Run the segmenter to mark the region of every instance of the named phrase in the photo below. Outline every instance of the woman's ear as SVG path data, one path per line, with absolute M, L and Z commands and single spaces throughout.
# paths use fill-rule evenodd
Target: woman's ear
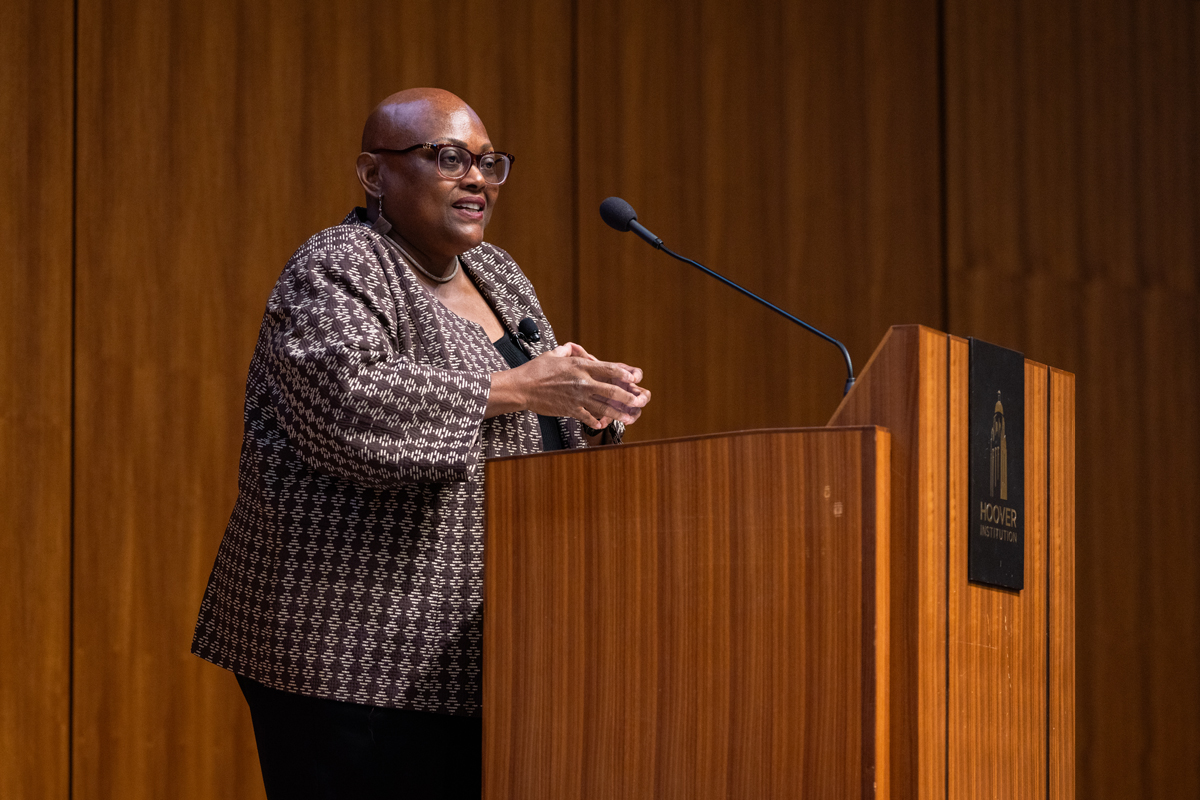
M 377 198 L 383 193 L 383 188 L 379 168 L 379 161 L 378 156 L 363 151 L 357 156 L 356 167 L 358 178 L 365 192 L 372 197 Z

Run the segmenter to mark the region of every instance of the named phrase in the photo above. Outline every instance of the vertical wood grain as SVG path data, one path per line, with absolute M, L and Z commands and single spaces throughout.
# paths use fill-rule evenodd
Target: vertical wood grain
M 1200 605 L 1194 404 L 1200 373 L 1196 253 L 1200 216 L 1199 6 L 1193 2 L 983 5 L 951 0 L 939 44 L 934 3 L 716 5 L 532 3 L 505 13 L 502 37 L 489 22 L 492 4 L 261 3 L 80 0 L 79 530 L 79 794 L 191 792 L 144 777 L 165 764 L 201 792 L 252 792 L 257 775 L 236 689 L 184 653 L 196 602 L 233 496 L 243 379 L 265 297 L 287 254 L 361 199 L 350 168 L 363 115 L 377 99 L 404 85 L 438 84 L 459 92 L 478 108 L 496 142 L 520 157 L 489 234 L 529 272 L 560 335 L 645 367 L 657 400 L 632 438 L 819 420 L 836 401 L 841 367 L 834 350 L 596 220 L 595 206 L 607 194 L 625 194 L 665 240 L 848 339 L 858 362 L 892 322 L 916 320 L 995 341 L 1079 374 L 1078 777 L 1080 797 L 1186 796 L 1200 792 Z M 4 780 L 52 797 L 65 782 L 65 716 L 40 712 L 65 707 L 69 545 L 69 284 L 71 8 L 13 1 L 0 8 L 6 203 L 0 223 L 16 263 L 0 315 L 3 487 L 3 631 L 34 648 L 1 648 Z M 937 88 L 946 81 L 947 278 L 939 269 Z M 772 169 L 755 170 L 748 142 L 781 142 L 766 154 Z M 434 30 L 438 10 L 465 20 L 452 35 Z M 554 153 L 570 153 L 579 164 L 577 181 Z M 12 727 L 7 720 L 34 718 L 37 729 Z
M 919 341 L 920 357 L 915 448 L 919 465 L 916 496 L 919 587 L 918 598 L 918 648 L 920 668 L 918 687 L 919 746 L 917 770 L 921 798 L 947 798 L 946 767 L 948 754 L 947 737 L 947 672 L 948 668 L 947 607 L 948 570 L 947 505 L 949 441 L 948 398 L 949 354 L 946 335 L 921 327 Z
M 247 713 L 232 676 L 188 654 L 196 610 L 235 496 L 245 375 L 268 292 L 287 258 L 305 238 L 338 221 L 363 198 L 353 168 L 365 115 L 386 94 L 413 85 L 439 85 L 459 93 L 477 108 L 495 141 L 520 157 L 512 179 L 502 192 L 492 237 L 529 268 L 552 318 L 570 328 L 573 283 L 569 161 L 552 155 L 569 151 L 570 102 L 570 5 L 548 0 L 511 14 L 498 4 L 241 3 L 234 0 L 80 0 L 77 496 L 75 687 L 77 705 L 74 759 L 77 798 L 261 796 L 261 780 Z
M 1136 5 L 1129 21 L 1134 47 L 1132 116 L 1134 169 L 1133 192 L 1136 202 L 1136 265 L 1140 284 L 1195 294 L 1200 288 L 1200 240 L 1200 153 L 1194 145 L 1200 135 L 1200 9 L 1195 2 L 1157 2 Z
M 1148 747 L 1144 776 L 1147 797 L 1200 797 L 1200 503 L 1200 427 L 1195 412 L 1200 379 L 1200 298 L 1195 293 L 1166 290 L 1143 293 L 1140 314 L 1144 332 L 1139 355 L 1145 365 L 1143 412 L 1137 431 L 1153 478 L 1146 481 L 1143 511 L 1138 520 L 1137 536 L 1146 552 L 1146 604 L 1147 634 L 1143 640 L 1147 677 L 1145 693 Z
M 7 798 L 67 798 L 69 789 L 70 637 L 70 478 L 72 245 L 73 3 L 57 0 L 41 3 L 16 0 L 0 4 L 0 199 L 0 240 L 4 245 L 3 285 L 0 291 L 0 796 Z
M 868 424 L 885 425 L 891 432 L 892 481 L 890 522 L 891 672 L 890 699 L 891 738 L 890 781 L 895 796 L 943 797 L 946 789 L 946 648 L 947 404 L 948 356 L 946 335 L 918 326 L 897 326 L 891 329 L 862 372 L 862 378 L 829 421 L 832 426 Z
M 1137 283 L 1138 195 L 1135 188 L 1139 144 L 1136 130 L 1137 120 L 1135 13 L 1131 6 L 1116 0 L 1106 0 L 1079 16 L 1080 36 L 1078 49 L 1072 53 L 1072 67 L 1080 74 L 1079 102 L 1080 133 L 1073 143 L 1080 166 L 1074 204 L 1080 209 L 1081 244 L 1081 275 L 1127 286 Z M 1122 780 L 1120 787 L 1113 787 L 1114 797 L 1133 785 Z M 1036 136 L 1035 122 L 1031 120 L 1030 136 Z
M 1047 367 L 1025 362 L 1025 431 L 1024 588 L 1018 593 L 968 582 L 967 519 L 952 513 L 949 531 L 949 653 L 948 788 L 949 797 L 1044 797 L 1046 792 L 1047 702 L 1046 532 L 1047 494 Z M 968 345 L 962 339 L 951 339 L 951 426 L 952 478 L 951 507 L 970 513 L 967 507 Z
M 1077 626 L 1080 658 L 1077 671 L 1080 726 L 1077 749 L 1083 767 L 1077 790 L 1082 797 L 1144 798 L 1144 766 L 1149 744 L 1145 694 L 1150 666 L 1145 656 L 1150 620 L 1147 589 L 1154 576 L 1149 573 L 1147 539 L 1142 511 L 1148 486 L 1144 479 L 1143 432 L 1126 422 L 1141 405 L 1146 377 L 1138 341 L 1140 334 L 1137 294 L 1105 282 L 1088 287 L 1082 322 L 1086 332 L 1079 393 L 1087 399 L 1078 406 L 1078 483 L 1085 488 L 1077 504 Z
M 869 476 L 864 472 L 864 510 L 869 514 L 873 509 L 874 515 L 864 517 L 864 530 L 874 528 L 873 549 L 864 554 L 864 571 L 870 570 L 873 574 L 870 578 L 864 575 L 864 621 L 872 619 L 866 604 L 873 606 L 874 616 L 873 632 L 864 622 L 864 629 L 873 634 L 874 703 L 864 703 L 864 715 L 870 708 L 871 718 L 864 718 L 864 739 L 869 734 L 872 738 L 870 745 L 864 744 L 864 752 L 873 755 L 865 761 L 874 764 L 873 787 L 864 787 L 862 797 L 893 798 L 892 781 L 892 676 L 891 666 L 893 637 L 892 620 L 891 562 L 892 554 L 891 517 L 892 469 L 891 465 L 892 435 L 888 433 L 876 437 L 873 443 L 874 452 L 864 455 L 864 470 L 874 463 L 874 474 Z M 864 674 L 864 687 L 870 686 Z M 866 553 L 873 555 L 873 562 L 866 557 Z M 873 500 L 867 493 L 873 489 Z M 864 770 L 864 782 L 868 776 Z
M 605 196 L 623 195 L 666 243 L 846 341 L 859 365 L 892 322 L 940 323 L 942 304 L 938 213 L 936 3 L 792 3 L 775 0 L 749 4 L 621 1 L 609 4 L 579 4 L 578 40 L 580 309 L 582 342 L 599 355 L 640 365 L 656 401 L 629 434 L 632 439 L 821 422 L 838 402 L 845 371 L 837 350 L 698 272 L 602 225 L 596 210 Z
M 1048 672 L 1048 800 L 1068 800 L 1076 796 L 1075 744 L 1076 734 L 1075 652 L 1076 632 L 1075 616 L 1076 600 L 1075 585 L 1075 379 L 1073 375 L 1051 368 L 1049 374 L 1047 553 L 1048 590 L 1047 595 L 1047 623 L 1049 631 Z
M 1192 408 L 1200 374 L 1197 232 L 1200 221 L 1200 30 L 1200 5 L 1166 0 L 1133 6 L 1110 1 L 1084 6 L 1060 0 L 991 6 L 954 0 L 946 5 L 946 40 L 949 329 L 986 338 L 1078 375 L 1077 431 L 1078 480 L 1076 569 L 1062 579 L 1077 612 L 1074 652 L 1062 654 L 1063 688 L 1076 698 L 1076 719 L 1051 721 L 1072 744 L 1051 745 L 1051 793 L 1056 796 L 1135 798 L 1196 795 L 1200 787 L 1200 576 L 1196 570 L 1195 476 L 1200 466 Z M 1078 755 L 1075 775 L 1067 776 L 1060 761 L 1069 751 Z M 1059 523 L 1070 527 L 1069 511 L 1059 510 Z
M 818 796 L 885 796 L 864 758 L 887 750 L 873 730 L 878 649 L 864 646 L 879 630 L 863 597 L 877 597 L 876 571 L 888 571 L 886 549 L 875 548 L 867 524 L 886 510 L 877 505 L 888 498 L 875 459 L 888 457 L 887 432 L 871 429 L 778 431 L 640 444 L 599 451 L 508 459 L 489 463 L 485 654 L 485 772 L 488 798 L 551 796 L 562 798 L 642 797 L 683 798 Z

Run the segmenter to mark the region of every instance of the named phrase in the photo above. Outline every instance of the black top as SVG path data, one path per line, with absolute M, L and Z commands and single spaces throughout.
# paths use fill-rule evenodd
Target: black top
M 528 354 L 513 339 L 510 335 L 506 335 L 499 340 L 492 343 L 511 368 L 516 368 L 530 361 Z M 565 449 L 557 419 L 539 414 L 538 418 L 543 444 L 543 451 L 549 451 Z

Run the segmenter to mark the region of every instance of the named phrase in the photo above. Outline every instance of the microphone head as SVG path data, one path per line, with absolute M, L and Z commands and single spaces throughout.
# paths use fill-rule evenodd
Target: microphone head
M 605 223 L 622 233 L 630 230 L 630 223 L 637 219 L 637 214 L 629 203 L 618 197 L 609 197 L 600 204 L 600 213 Z
M 531 317 L 526 317 L 519 322 L 518 329 L 519 334 L 527 341 L 532 342 L 539 342 L 541 337 L 540 329 L 535 320 Z

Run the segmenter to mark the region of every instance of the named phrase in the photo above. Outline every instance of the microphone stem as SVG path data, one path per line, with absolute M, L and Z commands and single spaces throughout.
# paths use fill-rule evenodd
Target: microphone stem
M 844 387 L 844 394 L 848 393 L 855 381 L 851 358 L 846 347 L 841 342 L 809 324 L 753 293 L 716 272 L 693 260 L 678 254 L 667 247 L 659 241 L 650 243 L 676 259 L 693 266 L 712 277 L 767 307 L 814 334 L 838 347 L 844 359 L 848 373 L 848 377 Z

